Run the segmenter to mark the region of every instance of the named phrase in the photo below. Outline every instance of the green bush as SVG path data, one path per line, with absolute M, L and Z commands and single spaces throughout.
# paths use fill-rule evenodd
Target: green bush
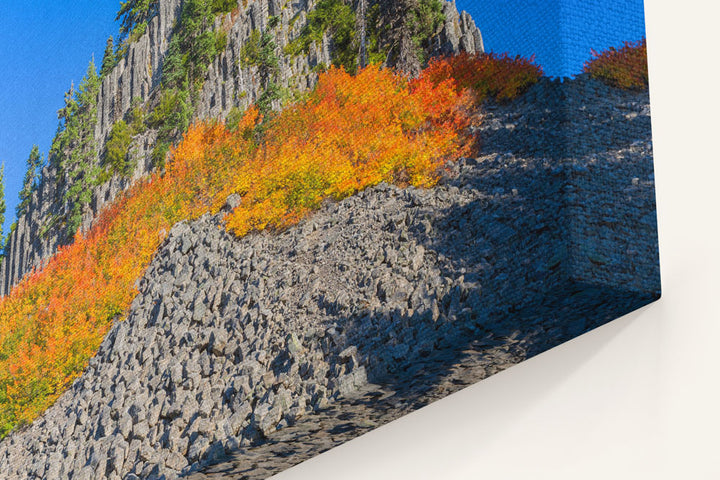
M 216 55 L 224 51 L 227 45 L 227 34 L 224 30 L 221 30 L 214 32 L 215 48 Z
M 185 0 L 179 19 L 175 26 L 162 69 L 162 88 L 158 105 L 147 115 L 146 122 L 148 126 L 158 130 L 157 143 L 151 155 L 153 166 L 160 169 L 164 167 L 165 158 L 173 141 L 188 128 L 194 113 L 194 106 L 209 66 L 216 57 L 227 47 L 227 33 L 223 30 L 213 30 L 213 23 L 215 16 L 233 11 L 238 5 L 237 0 Z
M 19 202 L 16 208 L 16 216 L 19 218 L 26 213 L 26 212 L 31 200 L 33 192 L 37 189 L 38 185 L 39 170 L 41 169 L 43 161 L 42 156 L 37 145 L 34 145 L 27 160 L 27 168 L 23 183 L 23 187 L 19 193 Z
M 145 123 L 145 115 L 144 111 L 142 107 L 142 98 L 137 98 L 133 101 L 133 105 L 127 115 L 127 122 L 130 126 L 133 132 L 133 135 L 136 135 L 142 132 L 146 129 Z
M 259 110 L 264 116 L 268 116 L 268 115 L 272 110 L 272 104 L 275 100 L 279 100 L 282 95 L 282 89 L 275 81 L 268 83 L 262 93 L 258 98 L 257 102 L 257 106 Z
M 430 39 L 438 30 L 445 20 L 442 3 L 438 0 L 420 0 L 415 7 L 410 10 L 407 15 L 407 25 L 411 32 L 411 37 L 415 46 L 418 58 L 423 65 L 428 60 L 426 50 L 430 48 Z
M 116 21 L 121 20 L 120 32 L 121 36 L 132 35 L 140 27 L 144 29 L 141 25 L 147 26 L 147 22 L 155 13 L 160 0 L 126 0 L 121 3 L 121 7 L 116 16 Z
M 117 65 L 123 58 L 126 54 L 130 43 L 126 40 L 117 44 L 115 48 L 115 56 L 114 60 L 113 67 Z
M 328 70 L 328 65 L 323 62 L 320 62 L 312 68 L 312 72 L 319 74 L 324 73 Z
M 244 45 L 241 51 L 241 64 L 244 66 L 259 66 L 264 71 L 260 74 L 271 74 L 277 71 L 279 67 L 279 60 L 275 52 L 276 46 L 273 35 L 267 31 L 261 34 L 259 30 L 253 30 Z
M 107 39 L 106 46 L 103 57 L 101 65 L 100 73 L 100 77 L 103 78 L 112 71 L 112 70 L 117 64 L 119 59 L 116 57 L 114 43 L 112 36 Z
M 147 29 L 147 22 L 142 22 L 135 27 L 132 31 L 129 36 L 129 43 L 133 43 L 140 39 Z
M 241 65 L 246 66 L 254 66 L 259 65 L 262 48 L 261 43 L 261 34 L 259 30 L 253 30 L 241 50 Z
M 185 131 L 189 125 L 192 117 L 193 111 L 188 92 L 174 89 L 168 89 L 162 91 L 159 103 L 153 111 L 148 116 L 147 121 L 149 126 L 158 129 L 160 138 L 168 139 L 174 136 L 178 133 Z
M 165 165 L 165 161 L 170 148 L 170 143 L 163 141 L 158 141 L 155 146 L 151 154 L 151 161 L 154 168 L 159 169 L 163 169 Z
M 253 30 L 241 51 L 241 62 L 243 66 L 258 66 L 263 90 L 258 99 L 257 105 L 262 114 L 265 116 L 272 110 L 272 103 L 281 97 L 281 89 L 277 82 L 277 78 L 279 73 L 279 60 L 276 53 L 277 46 L 274 39 L 274 35 L 268 30 L 262 33 L 258 30 Z M 277 25 L 277 22 L 270 21 L 268 26 Z
M 58 113 L 60 126 L 51 147 L 49 158 L 58 168 L 61 180 L 69 186 L 64 195 L 68 209 L 65 216 L 67 229 L 64 233 L 71 239 L 80 225 L 83 211 L 90 201 L 92 196 L 91 186 L 95 183 L 92 167 L 95 163 L 96 143 L 94 135 L 97 118 L 97 101 L 100 84 L 100 80 L 93 61 L 90 61 L 86 74 L 76 92 L 72 86 L 65 96 L 65 105 Z
M 415 48 L 415 53 L 420 63 L 425 64 L 429 58 L 427 52 L 432 48 L 431 39 L 438 31 L 445 20 L 441 0 L 427 0 L 407 1 L 401 4 L 376 0 L 370 2 L 365 16 L 367 57 L 370 63 L 395 63 L 396 59 L 388 57 L 395 53 L 400 36 L 409 35 Z M 341 66 L 350 73 L 355 73 L 358 67 L 359 47 L 357 38 L 356 13 L 350 5 L 340 0 L 320 0 L 315 9 L 308 13 L 307 22 L 300 35 L 285 48 L 285 53 L 291 55 L 308 54 L 311 45 L 320 43 L 324 35 L 329 34 L 332 41 L 332 63 L 337 67 Z
M 229 112 L 224 123 L 229 131 L 234 132 L 236 131 L 238 127 L 240 122 L 243 118 L 245 114 L 244 110 L 237 107 L 233 107 Z
M 220 14 L 229 13 L 239 6 L 238 5 L 236 0 L 212 0 L 211 8 L 214 14 Z
M 130 147 L 134 133 L 132 127 L 123 120 L 114 123 L 105 146 L 105 155 L 103 161 L 103 166 L 111 172 L 120 174 L 125 177 L 129 177 L 132 173 L 135 166 L 134 161 L 130 153 Z
M 356 16 L 354 10 L 348 5 L 339 0 L 320 0 L 315 9 L 308 13 L 308 20 L 299 37 L 289 44 L 284 51 L 288 54 L 293 55 L 308 54 L 311 45 L 320 43 L 326 33 L 330 33 L 333 44 L 333 65 L 342 66 L 348 71 L 354 72 L 357 68 L 356 63 L 358 51 L 354 43 L 355 36 Z
M 212 30 L 214 15 L 224 10 L 215 10 L 217 4 L 224 8 L 224 2 L 212 2 L 208 0 L 187 0 L 184 6 L 170 43 L 167 56 L 163 68 L 163 85 L 167 88 L 199 90 L 210 63 L 225 47 L 227 39 L 226 34 Z

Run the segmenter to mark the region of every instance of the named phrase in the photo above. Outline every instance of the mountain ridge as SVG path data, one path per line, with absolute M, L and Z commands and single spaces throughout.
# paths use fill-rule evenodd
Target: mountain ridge
M 317 67 L 333 63 L 333 45 L 326 31 L 321 43 L 312 47 L 307 55 L 286 55 L 281 50 L 300 35 L 308 16 L 319 2 L 309 1 L 284 4 L 278 0 L 255 0 L 241 4 L 232 12 L 215 17 L 213 28 L 227 33 L 227 43 L 222 52 L 210 64 L 195 106 L 195 119 L 223 118 L 234 108 L 245 108 L 259 99 L 265 87 L 258 77 L 260 68 L 253 65 L 241 66 L 243 49 L 255 31 L 266 27 L 272 17 L 278 18 L 276 39 L 279 62 L 278 83 L 287 90 L 308 91 L 317 80 Z M 103 160 L 105 146 L 114 126 L 138 106 L 137 98 L 142 100 L 141 105 L 148 109 L 157 105 L 163 76 L 163 65 L 185 2 L 178 0 L 160 0 L 158 4 L 157 13 L 148 20 L 145 32 L 128 45 L 126 53 L 108 74 L 101 79 L 97 100 L 97 115 L 93 131 L 95 149 L 88 169 L 99 168 Z M 48 163 L 43 167 L 38 188 L 33 190 L 28 206 L 9 235 L 0 267 L 0 295 L 5 295 L 28 273 L 43 266 L 59 247 L 72 242 L 74 232 L 68 228 L 68 218 L 77 206 L 68 200 L 68 193 L 76 184 L 60 167 L 64 151 L 50 156 Z M 157 167 L 153 159 L 153 151 L 159 142 L 157 128 L 149 128 L 135 135 L 129 148 L 128 162 L 135 167 L 126 176 L 115 174 L 89 189 L 89 200 L 79 205 L 81 217 L 79 231 L 87 231 L 101 210 L 135 182 Z M 482 53 L 482 37 L 473 20 L 466 12 L 458 12 L 454 3 L 442 0 L 444 23 L 437 33 L 432 54 L 466 51 Z M 281 103 L 275 99 L 274 107 L 279 108 Z

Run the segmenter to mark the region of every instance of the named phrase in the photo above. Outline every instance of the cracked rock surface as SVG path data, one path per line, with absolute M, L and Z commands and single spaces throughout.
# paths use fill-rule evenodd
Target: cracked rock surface
M 37 421 L 0 441 L 0 470 L 5 478 L 264 478 L 654 300 L 659 292 L 654 187 L 647 93 L 625 93 L 582 78 L 562 84 L 543 81 L 514 103 L 486 107 L 484 124 L 477 132 L 483 143 L 481 155 L 449 166 L 437 188 L 426 190 L 379 185 L 338 203 L 328 203 L 302 223 L 283 232 L 252 234 L 238 240 L 224 231 L 220 214 L 176 225 L 147 270 L 127 318 L 114 325 L 82 377 Z M 580 133 L 593 131 L 597 135 L 554 149 L 556 129 L 569 123 Z

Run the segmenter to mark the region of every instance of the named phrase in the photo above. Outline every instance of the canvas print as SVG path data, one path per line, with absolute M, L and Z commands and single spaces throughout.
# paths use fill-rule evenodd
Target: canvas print
M 264 479 L 660 298 L 652 141 L 642 0 L 531 1 L 523 0 L 131 0 L 97 2 L 16 4 L 3 21 L 3 56 L 12 67 L 4 80 L 0 151 L 5 199 L 0 204 L 4 230 L 0 277 L 0 479 Z M 58 45 L 57 35 L 61 31 L 73 40 Z M 17 81 L 34 68 L 45 73 Z M 57 70 L 63 82 L 46 81 Z M 85 35 L 95 46 L 78 47 Z

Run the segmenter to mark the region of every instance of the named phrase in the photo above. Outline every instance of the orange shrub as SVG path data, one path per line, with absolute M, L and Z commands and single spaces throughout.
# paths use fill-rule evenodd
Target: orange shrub
M 644 38 L 636 43 L 624 42 L 624 46 L 619 49 L 612 47 L 605 51 L 599 53 L 591 49 L 593 59 L 585 63 L 584 72 L 589 73 L 591 77 L 598 79 L 611 86 L 626 89 L 647 89 L 648 83 L 647 46 Z
M 135 282 L 141 277 L 170 227 L 179 220 L 196 218 L 207 211 L 217 212 L 231 192 L 243 195 L 243 203 L 227 216 L 227 227 L 240 236 L 252 230 L 291 225 L 327 198 L 340 199 L 382 181 L 430 187 L 437 179 L 438 169 L 447 161 L 470 153 L 471 143 L 465 132 L 469 123 L 469 97 L 458 90 L 452 82 L 422 79 L 410 82 L 402 76 L 371 66 L 354 76 L 333 68 L 321 76 L 316 89 L 306 101 L 285 111 L 263 126 L 265 142 L 258 145 L 254 140 L 260 118 L 257 108 L 250 108 L 232 133 L 219 121 L 193 124 L 172 154 L 164 176 L 156 174 L 132 187 L 100 215 L 94 227 L 84 236 L 77 234 L 74 244 L 60 249 L 43 270 L 27 275 L 11 293 L 0 300 L 0 435 L 4 435 L 17 424 L 33 421 L 82 371 L 114 321 L 123 317 L 136 293 Z
M 470 89 L 475 93 L 479 102 L 489 98 L 499 101 L 506 101 L 511 100 L 525 91 L 542 77 L 543 73 L 542 68 L 534 63 L 534 57 L 527 59 L 519 56 L 511 57 L 507 54 L 474 54 L 462 53 L 458 55 L 435 59 L 431 61 L 427 69 L 422 73 L 422 77 L 436 83 L 449 79 L 454 80 L 457 90 Z
M 463 134 L 468 124 L 468 98 L 460 95 L 446 82 L 432 88 L 427 81 L 424 88 L 410 88 L 406 78 L 372 65 L 353 77 L 341 69 L 332 68 L 320 78 L 317 88 L 307 101 L 287 110 L 269 125 L 262 153 L 235 170 L 225 193 L 240 193 L 244 204 L 227 218 L 228 227 L 238 235 L 270 225 L 282 227 L 293 223 L 326 198 L 341 199 L 382 181 L 421 187 L 430 186 L 436 181 L 438 168 L 448 160 L 468 153 L 469 139 Z

